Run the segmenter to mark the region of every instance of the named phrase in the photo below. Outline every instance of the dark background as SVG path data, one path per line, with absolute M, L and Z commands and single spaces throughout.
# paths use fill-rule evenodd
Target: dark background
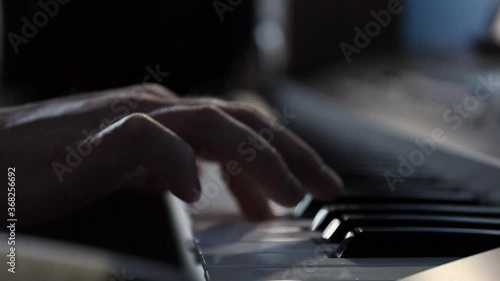
M 223 78 L 233 58 L 243 54 L 248 43 L 253 16 L 250 1 L 245 1 L 232 11 L 224 13 L 225 19 L 222 23 L 210 1 L 179 1 L 169 0 L 155 1 L 151 0 L 143 1 L 120 0 L 92 1 L 71 0 L 67 5 L 61 5 L 59 13 L 52 18 L 28 44 L 21 44 L 17 55 L 4 36 L 5 52 L 4 72 L 7 85 L 32 89 L 34 99 L 41 99 L 69 93 L 123 86 L 141 82 L 148 73 L 145 68 L 149 66 L 154 69 L 158 63 L 162 71 L 171 73 L 162 83 L 181 94 L 201 87 L 209 89 L 221 87 Z M 22 24 L 21 18 L 25 16 L 31 20 L 35 12 L 41 10 L 35 0 L 18 0 L 4 2 L 5 26 L 5 35 L 12 31 L 20 36 Z
M 158 64 L 161 71 L 171 73 L 161 83 L 182 95 L 195 92 L 217 94 L 235 86 L 250 86 L 241 81 L 241 67 L 247 76 L 255 76 L 255 67 L 245 65 L 247 56 L 256 61 L 254 41 L 252 35 L 258 1 L 244 0 L 231 11 L 224 13 L 224 21 L 220 20 L 212 1 L 196 0 L 176 1 L 172 0 L 124 1 L 115 0 L 93 1 L 71 0 L 68 4 L 60 5 L 60 10 L 38 33 L 28 44 L 20 44 L 20 52 L 16 55 L 6 36 L 10 32 L 21 34 L 22 16 L 32 20 L 34 13 L 41 10 L 36 0 L 4 1 L 4 48 L 3 69 L 5 86 L 15 92 L 18 102 L 43 99 L 72 93 L 118 87 L 142 82 L 148 73 L 146 67 L 155 69 Z M 498 4 L 498 0 L 402 0 L 403 12 L 393 17 L 390 24 L 365 48 L 360 56 L 369 57 L 375 54 L 392 54 L 406 52 L 464 50 L 469 51 L 486 38 Z M 318 1 L 297 0 L 289 2 L 289 40 L 288 73 L 297 76 L 319 69 L 334 62 L 341 62 L 345 59 L 339 48 L 340 41 L 352 44 L 354 35 L 353 27 L 358 26 L 362 28 L 373 19 L 369 11 L 386 9 L 388 0 Z M 219 1 L 228 4 L 227 0 Z

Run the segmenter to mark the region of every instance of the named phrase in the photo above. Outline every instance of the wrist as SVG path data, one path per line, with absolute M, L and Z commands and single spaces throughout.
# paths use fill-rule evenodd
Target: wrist
M 5 107 L 1 108 L 0 106 L 0 130 L 2 130 L 6 129 L 11 126 L 14 122 L 15 123 L 16 116 L 22 116 L 24 112 L 23 113 L 23 108 L 15 107 Z
M 6 128 L 7 122 L 8 119 L 10 114 L 9 115 L 10 110 L 7 108 L 0 108 L 0 130 L 2 130 Z

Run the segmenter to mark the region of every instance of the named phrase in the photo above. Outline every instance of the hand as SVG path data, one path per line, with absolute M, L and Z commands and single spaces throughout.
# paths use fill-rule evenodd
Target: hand
M 232 173 L 229 184 L 244 213 L 248 218 L 258 220 L 272 217 L 267 198 L 286 206 L 292 206 L 300 201 L 306 191 L 318 198 L 327 200 L 335 197 L 342 184 L 338 176 L 325 165 L 317 154 L 299 138 L 276 122 L 271 122 L 260 113 L 246 105 L 210 99 L 181 99 L 159 85 L 148 84 L 125 88 L 61 98 L 0 110 L 0 159 L 4 172 L 9 167 L 16 167 L 16 216 L 22 218 L 23 223 L 32 223 L 64 215 L 102 198 L 123 186 L 138 185 L 147 190 L 169 190 L 178 197 L 188 202 L 196 201 L 200 194 L 196 163 L 196 157 L 218 161 Z M 271 129 L 274 137 L 267 142 L 266 135 L 257 133 L 263 129 Z

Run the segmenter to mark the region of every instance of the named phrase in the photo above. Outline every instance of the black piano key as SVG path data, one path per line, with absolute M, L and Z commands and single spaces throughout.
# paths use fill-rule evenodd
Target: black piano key
M 387 185 L 387 180 L 385 176 L 383 176 L 383 172 L 385 172 L 381 170 L 380 172 L 372 173 L 342 173 L 341 176 L 344 183 L 357 183 L 361 182 L 368 183 L 382 183 Z M 441 182 L 437 178 L 433 177 L 411 177 L 405 180 L 405 184 L 424 185 L 432 185 Z
M 463 257 L 500 247 L 500 231 L 496 230 L 469 229 L 451 228 L 426 228 L 404 227 L 389 227 L 387 228 L 356 228 L 347 234 L 345 238 L 334 253 L 334 257 L 343 258 L 392 258 L 415 257 Z
M 422 191 L 403 191 L 399 192 L 376 193 L 360 192 L 347 192 L 339 197 L 336 201 L 336 203 L 361 203 L 365 204 L 374 203 L 423 203 L 446 204 L 462 204 L 471 205 L 478 204 L 478 198 L 474 193 L 465 191 L 449 192 L 451 191 L 420 192 Z
M 383 177 L 384 171 L 378 172 L 352 173 L 350 172 L 341 174 L 341 177 L 348 190 L 353 191 L 380 191 L 385 192 L 388 188 L 387 180 L 384 175 Z M 439 179 L 436 177 L 419 175 L 421 176 L 414 176 L 406 178 L 404 183 L 398 183 L 396 187 L 398 190 L 423 191 L 457 191 L 461 188 L 457 183 L 452 181 Z M 396 170 L 394 174 L 398 174 Z
M 300 218 L 313 218 L 316 214 L 324 205 L 328 205 L 328 202 L 327 202 L 316 200 L 309 194 L 307 194 L 304 198 L 295 208 L 293 213 L 295 217 Z
M 323 207 L 316 215 L 311 225 L 311 231 L 323 231 L 333 219 L 338 218 L 345 214 L 363 214 L 367 215 L 374 214 L 402 214 L 400 215 L 407 214 L 422 215 L 426 214 L 439 215 L 454 215 L 475 217 L 496 218 L 500 218 L 500 207 L 479 206 L 457 205 L 423 204 L 340 204 L 337 204 L 329 206 Z
M 444 191 L 442 192 L 406 192 L 382 193 L 344 192 L 339 198 L 333 202 L 326 202 L 313 199 L 311 195 L 307 195 L 296 207 L 294 213 L 295 216 L 301 218 L 313 218 L 316 214 L 323 206 L 335 204 L 345 204 L 350 203 L 365 204 L 384 203 L 382 204 L 399 203 L 417 203 L 440 204 L 453 204 L 474 205 L 478 203 L 478 198 L 474 193 L 464 191 L 456 192 Z
M 423 215 L 344 215 L 333 220 L 322 233 L 322 238 L 332 243 L 340 242 L 346 235 L 350 231 L 357 227 L 443 227 L 458 228 L 487 229 L 500 230 L 500 219 L 492 218 L 482 218 L 459 216 L 445 216 Z
M 440 182 L 439 184 L 431 183 L 420 183 L 416 181 L 413 182 L 407 181 L 403 184 L 399 184 L 395 187 L 396 191 L 409 192 L 456 192 L 460 190 L 460 186 L 452 182 Z M 347 186 L 347 190 L 354 192 L 378 192 L 387 193 L 388 186 L 386 182 L 376 181 L 349 181 L 344 179 L 344 184 Z

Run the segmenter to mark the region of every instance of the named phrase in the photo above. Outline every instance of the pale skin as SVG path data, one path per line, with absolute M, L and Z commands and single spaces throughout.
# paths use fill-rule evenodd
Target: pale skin
M 229 186 L 245 217 L 252 220 L 260 220 L 274 218 L 267 199 L 285 206 L 295 206 L 307 192 L 321 200 L 333 200 L 343 185 L 338 175 L 325 165 L 317 153 L 300 138 L 247 105 L 212 99 L 182 99 L 163 87 L 153 83 L 106 91 L 77 95 L 13 107 L 0 109 L 0 163 L 6 177 L 8 167 L 15 167 L 16 215 L 20 223 L 26 225 L 41 222 L 67 214 L 101 199 L 121 188 L 134 187 L 153 192 L 169 191 L 186 202 L 195 202 L 199 197 L 201 190 L 196 163 L 197 158 L 220 162 L 223 168 L 229 161 L 237 160 L 239 173 L 230 177 Z M 251 137 L 260 145 L 254 158 L 248 162 L 248 155 L 241 155 L 237 146 Z M 264 128 L 273 129 L 274 138 L 269 142 L 257 132 Z M 79 155 L 80 160 L 72 158 L 68 161 L 68 147 Z M 8 212 L 1 211 L 1 219 L 5 219 Z

